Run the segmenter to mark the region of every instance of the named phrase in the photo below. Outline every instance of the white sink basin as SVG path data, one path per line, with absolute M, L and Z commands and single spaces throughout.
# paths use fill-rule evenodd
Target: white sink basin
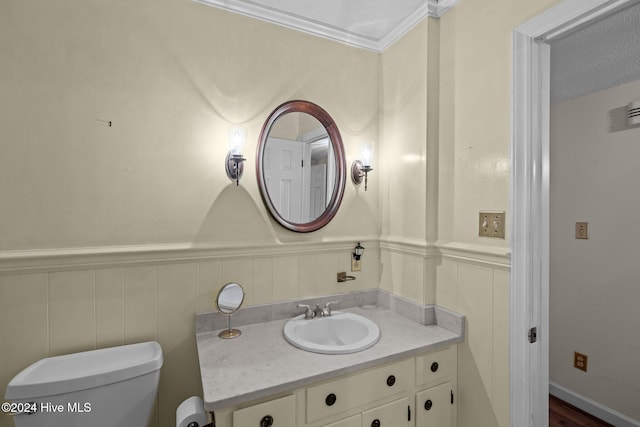
M 372 346 L 379 340 L 380 331 L 376 324 L 367 318 L 352 313 L 340 312 L 333 312 L 331 316 L 306 320 L 303 315 L 298 316 L 285 323 L 284 334 L 286 340 L 293 345 L 301 349 L 312 352 L 326 354 L 342 354 L 359 352 Z

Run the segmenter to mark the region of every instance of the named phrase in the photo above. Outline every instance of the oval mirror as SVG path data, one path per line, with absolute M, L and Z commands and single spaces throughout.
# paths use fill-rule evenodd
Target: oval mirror
M 309 232 L 317 230 L 328 224 L 335 215 L 340 205 L 344 193 L 346 170 L 344 150 L 342 140 L 336 124 L 327 112 L 319 106 L 307 101 L 296 100 L 286 102 L 275 109 L 267 119 L 262 129 L 258 145 L 256 165 L 258 182 L 262 198 L 270 213 L 283 227 L 298 232 Z

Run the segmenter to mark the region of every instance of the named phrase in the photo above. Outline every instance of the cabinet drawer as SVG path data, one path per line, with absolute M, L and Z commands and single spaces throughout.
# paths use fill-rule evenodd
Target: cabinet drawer
M 237 410 L 233 412 L 233 426 L 242 427 L 261 427 L 264 425 L 272 425 L 274 427 L 296 427 L 296 412 L 295 395 L 292 395 Z M 270 424 L 268 419 L 272 420 Z
M 438 386 L 416 393 L 416 427 L 443 426 L 450 426 L 451 424 L 453 405 L 451 401 L 451 383 L 447 382 Z
M 457 346 L 451 346 L 427 355 L 416 358 L 416 386 L 428 384 L 450 376 L 454 375 L 457 369 Z
M 361 416 L 360 414 L 341 420 L 340 421 L 323 426 L 324 427 L 362 427 L 362 423 Z
M 408 390 L 414 382 L 414 358 L 405 361 L 364 372 L 306 389 L 307 422 L 310 423 L 321 419 L 359 406 L 370 402 Z
M 386 404 L 374 409 L 367 411 L 362 414 L 362 427 L 408 427 L 410 422 L 408 414 L 409 404 L 408 398 L 404 398 L 399 400 Z M 433 424 L 433 426 L 442 426 L 439 424 Z

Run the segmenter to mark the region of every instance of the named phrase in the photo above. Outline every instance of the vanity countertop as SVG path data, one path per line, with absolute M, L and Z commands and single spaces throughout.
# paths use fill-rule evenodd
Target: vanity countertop
M 283 336 L 283 328 L 288 319 L 268 321 L 240 327 L 242 335 L 236 339 L 226 340 L 218 337 L 218 331 L 199 332 L 196 336 L 205 407 L 209 411 L 240 404 L 361 370 L 429 352 L 463 340 L 463 333 L 456 333 L 436 324 L 423 325 L 407 318 L 383 306 L 363 306 L 340 311 L 352 312 L 370 319 L 377 324 L 381 332 L 380 340 L 373 347 L 357 353 L 336 355 L 316 354 L 299 349 L 288 343 Z

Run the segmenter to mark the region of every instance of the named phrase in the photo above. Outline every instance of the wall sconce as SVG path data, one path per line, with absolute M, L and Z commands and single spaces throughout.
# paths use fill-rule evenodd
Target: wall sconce
M 246 159 L 242 155 L 243 150 L 246 139 L 247 133 L 246 129 L 237 127 L 230 129 L 228 142 L 229 148 L 225 161 L 225 167 L 227 175 L 232 181 L 235 180 L 237 185 L 239 185 L 239 181 L 242 176 L 244 168 L 243 163 Z
M 351 170 L 351 176 L 352 180 L 355 185 L 361 185 L 364 176 L 365 187 L 365 191 L 367 191 L 367 183 L 368 173 L 374 169 L 371 166 L 372 154 L 372 150 L 369 144 L 363 144 L 361 152 L 361 160 L 356 160 L 352 163 Z
M 353 257 L 356 261 L 359 261 L 365 249 L 363 246 L 361 246 L 360 242 L 358 242 L 356 247 L 354 248 Z

